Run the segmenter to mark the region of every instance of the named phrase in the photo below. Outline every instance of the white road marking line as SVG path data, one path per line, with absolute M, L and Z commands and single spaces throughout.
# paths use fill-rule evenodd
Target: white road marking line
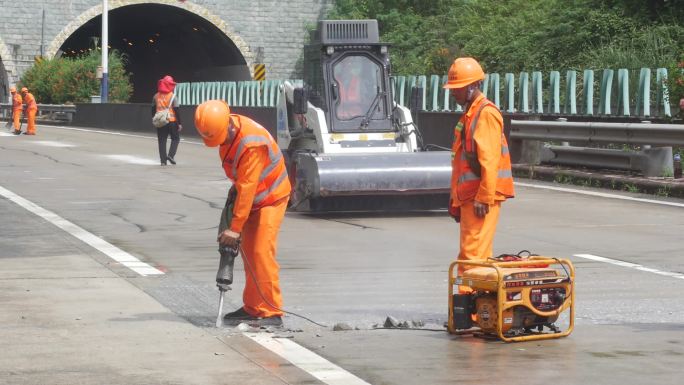
M 22 207 L 34 214 L 44 219 L 111 258 L 134 271 L 142 276 L 155 275 L 163 275 L 163 272 L 141 261 L 132 255 L 124 251 L 54 213 L 41 207 L 30 201 L 0 186 L 0 195 Z
M 44 146 L 57 147 L 65 148 L 70 147 L 74 147 L 76 146 L 72 144 L 55 141 L 36 141 L 32 142 Z
M 143 135 L 131 134 L 113 131 L 99 130 L 92 129 L 80 128 L 61 126 L 44 126 L 46 127 L 62 129 L 67 130 L 77 131 L 88 132 L 121 136 L 133 137 L 157 140 L 157 137 L 152 135 Z M 186 143 L 198 145 L 202 145 L 202 142 L 191 141 L 181 138 L 181 142 Z
M 660 275 L 684 280 L 684 274 L 680 273 L 664 271 L 643 266 L 638 264 L 604 257 L 588 254 L 576 254 L 572 256 L 612 264 L 623 267 L 632 268 L 638 270 L 652 273 Z
M 0 132 L 0 136 L 9 136 L 7 137 L 13 136 L 17 136 L 12 133 L 4 132 Z
M 274 338 L 263 333 L 244 333 L 244 335 L 251 339 L 305 371 L 325 383 L 331 385 L 371 385 L 347 371 L 309 350 L 286 338 Z
M 532 184 L 520 182 L 515 182 L 515 185 L 526 187 L 550 190 L 564 192 L 574 193 L 592 196 L 615 199 L 639 202 L 646 203 L 650 203 L 684 208 L 684 204 L 680 203 L 656 200 L 632 197 L 615 194 L 606 193 L 591 191 L 567 188 Z
M 159 165 L 160 162 L 148 158 L 144 158 L 131 155 L 115 154 L 110 155 L 101 155 L 107 158 L 114 160 L 128 163 L 132 164 L 145 165 Z

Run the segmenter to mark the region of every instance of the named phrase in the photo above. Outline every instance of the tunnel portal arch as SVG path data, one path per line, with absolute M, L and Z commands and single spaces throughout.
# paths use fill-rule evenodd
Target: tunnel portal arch
M 8 47 L 1 38 L 0 41 L 0 103 L 9 103 L 9 87 L 11 86 L 10 81 L 8 77 L 8 73 L 13 72 L 13 65 L 10 59 L 12 56 Z
M 130 73 L 134 89 L 131 102 L 149 102 L 156 89 L 156 81 L 165 74 L 171 75 L 179 82 L 249 80 L 252 75 L 254 57 L 245 41 L 220 18 L 205 8 L 191 2 L 180 2 L 176 0 L 143 1 L 139 0 L 114 1 L 110 1 L 109 14 L 109 46 L 127 55 L 127 69 Z M 100 45 L 102 5 L 91 8 L 73 20 L 53 39 L 46 52 L 46 57 L 77 56 Z

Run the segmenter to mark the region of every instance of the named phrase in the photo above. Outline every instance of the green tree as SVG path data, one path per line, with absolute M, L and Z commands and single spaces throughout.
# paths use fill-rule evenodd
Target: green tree
M 75 58 L 61 58 L 44 60 L 35 64 L 32 68 L 25 72 L 20 81 L 20 85 L 28 87 L 37 99 L 39 103 L 56 104 L 83 102 L 89 102 L 91 95 L 100 95 L 100 79 L 96 78 L 97 67 L 100 63 L 100 53 L 94 52 Z M 127 102 L 132 94 L 132 87 L 129 77 L 125 70 L 125 57 L 114 50 L 109 56 L 109 102 L 118 103 Z

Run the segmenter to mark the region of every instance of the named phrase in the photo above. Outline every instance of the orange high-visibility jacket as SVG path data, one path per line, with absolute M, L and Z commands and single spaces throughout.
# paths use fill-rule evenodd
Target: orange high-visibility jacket
M 170 109 L 169 107 L 173 94 L 174 93 L 170 92 L 165 94 L 157 93 L 155 97 L 156 105 L 156 111 L 158 112 L 169 108 L 169 122 L 173 122 L 177 121 L 174 110 L 172 105 Z M 174 101 L 175 103 L 175 98 Z
M 36 112 L 38 109 L 37 104 L 35 99 L 32 93 L 28 92 L 24 98 L 24 101 L 26 105 L 26 110 L 29 111 L 35 110 Z
M 472 103 L 469 109 L 461 118 L 455 129 L 455 138 L 452 148 L 452 171 L 451 192 L 452 204 L 457 207 L 468 201 L 473 200 L 486 204 L 491 205 L 496 201 L 514 197 L 514 190 L 510 156 L 506 139 L 503 130 L 503 119 L 496 106 L 480 94 Z M 480 170 L 472 169 L 479 164 Z
M 263 207 L 275 204 L 290 195 L 291 187 L 283 157 L 278 145 L 266 129 L 254 121 L 244 116 L 231 114 L 231 118 L 235 127 L 235 131 L 231 131 L 230 136 L 234 135 L 228 143 L 220 146 L 219 153 L 223 161 L 222 165 L 227 176 L 234 184 L 237 190 L 237 195 L 230 230 L 239 233 L 252 210 L 257 210 Z
M 14 92 L 16 93 L 13 96 L 13 104 L 12 109 L 15 111 L 19 110 L 20 112 L 22 109 L 23 100 L 21 96 L 18 92 Z

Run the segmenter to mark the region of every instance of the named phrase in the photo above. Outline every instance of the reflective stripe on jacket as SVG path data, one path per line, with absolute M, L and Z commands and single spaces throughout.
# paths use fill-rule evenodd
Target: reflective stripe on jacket
M 495 105 L 481 95 L 474 100 L 466 114 L 462 116 L 455 131 L 455 138 L 452 148 L 453 153 L 452 166 L 451 197 L 455 205 L 460 206 L 462 202 L 473 200 L 490 205 L 495 201 L 513 197 L 514 191 L 510 155 L 506 139 L 503 130 L 503 119 Z
M 237 211 L 244 210 L 247 203 L 249 210 L 254 210 L 262 207 L 271 205 L 290 195 L 291 188 L 283 156 L 277 144 L 267 130 L 254 121 L 244 116 L 231 114 L 231 118 L 235 127 L 235 131 L 231 131 L 229 135 L 234 135 L 228 143 L 220 146 L 219 151 L 220 155 L 223 160 L 223 167 L 226 174 L 239 190 L 233 217 L 243 217 Z M 265 156 L 258 159 L 259 164 L 253 169 L 258 175 L 244 174 L 252 171 L 245 170 L 241 160 L 247 151 L 263 147 Z M 256 180 L 256 189 L 248 196 L 244 196 L 240 190 L 241 177 Z
M 173 94 L 174 93 L 170 92 L 165 94 L 157 93 L 155 98 L 156 102 L 156 111 L 158 112 L 163 110 L 169 108 L 169 122 L 175 122 L 176 118 L 173 106 L 169 107 Z M 174 101 L 175 103 L 175 98 Z

